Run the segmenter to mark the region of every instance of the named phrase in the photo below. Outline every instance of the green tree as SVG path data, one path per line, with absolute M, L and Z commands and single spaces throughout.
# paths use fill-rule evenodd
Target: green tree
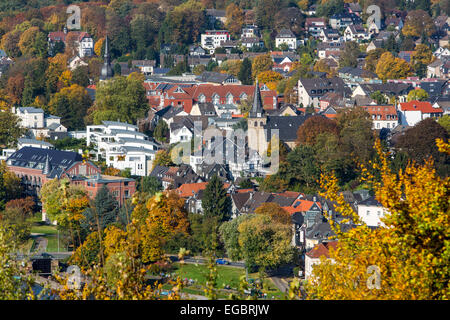
M 81 227 L 85 230 L 86 234 L 93 232 L 102 231 L 109 225 L 117 221 L 118 209 L 118 202 L 105 185 L 103 185 L 98 192 L 95 197 L 92 204 L 83 213 L 85 218 L 81 220 Z
M 170 132 L 170 131 L 167 124 L 164 120 L 160 120 L 157 124 L 154 131 L 153 135 L 156 140 L 160 142 L 167 142 L 168 136 Z
M 291 262 L 294 256 L 294 249 L 291 244 L 292 238 L 292 231 L 290 226 L 275 221 L 269 215 L 257 214 L 241 222 L 238 227 L 239 235 L 238 241 L 241 248 L 241 253 L 247 268 L 251 269 L 258 268 L 261 273 L 278 267 L 286 263 Z
M 249 58 L 245 58 L 242 63 L 240 67 L 238 78 L 242 83 L 244 85 L 249 85 L 253 84 L 252 73 L 252 66 L 251 62 Z
M 0 147 L 3 148 L 12 147 L 16 146 L 18 138 L 25 134 L 26 130 L 20 126 L 20 118 L 14 114 L 8 111 L 4 112 L 0 112 Z
M 358 63 L 357 59 L 361 53 L 358 43 L 351 41 L 347 41 L 344 46 L 344 48 L 340 56 L 339 57 L 339 65 L 341 68 L 344 67 L 352 67 L 356 68 Z
M 231 200 L 228 196 L 223 183 L 216 174 L 209 181 L 204 192 L 202 200 L 202 205 L 204 216 L 208 218 L 214 218 L 220 222 L 225 221 L 230 219 L 231 211 Z
M 147 193 L 151 195 L 153 195 L 162 190 L 162 185 L 160 180 L 155 177 L 151 177 L 147 176 L 146 177 L 142 177 L 141 182 L 138 188 L 139 191 Z
M 89 110 L 89 120 L 96 124 L 100 123 L 104 120 L 117 121 L 117 120 L 129 123 L 136 123 L 137 119 L 144 117 L 148 109 L 148 102 L 146 96 L 146 92 L 140 79 L 132 76 L 133 73 L 127 77 L 119 76 L 107 81 L 100 83 L 97 88 L 95 105 Z
M 438 122 L 442 127 L 446 129 L 449 134 L 450 134 L 450 115 L 446 114 L 448 115 L 445 115 L 440 118 L 439 118 Z
M 426 101 L 424 100 L 428 99 L 428 94 L 424 89 L 419 88 L 412 90 L 408 93 L 407 98 L 407 102 L 415 100 L 420 101 Z
M 378 105 L 386 104 L 387 102 L 387 100 L 385 96 L 381 93 L 382 92 L 378 90 L 370 94 L 370 98 L 376 101 Z

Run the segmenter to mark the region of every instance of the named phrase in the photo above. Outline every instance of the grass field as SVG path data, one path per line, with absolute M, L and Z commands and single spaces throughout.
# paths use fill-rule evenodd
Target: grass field
M 47 238 L 48 242 L 46 252 L 58 252 L 58 238 L 57 233 L 58 235 L 57 227 L 53 225 L 49 225 L 42 222 L 39 216 L 36 216 L 31 219 L 33 223 L 31 230 L 31 233 L 43 234 L 43 237 Z M 60 241 L 60 251 L 64 251 L 67 249 L 62 241 Z
M 175 273 L 183 279 L 191 279 L 195 280 L 195 285 L 184 288 L 183 292 L 190 294 L 204 295 L 203 286 L 204 288 L 209 271 L 206 265 L 198 264 L 184 264 L 174 263 L 174 269 L 173 273 Z M 222 289 L 225 285 L 229 285 L 233 289 L 239 289 L 240 276 L 241 277 L 245 275 L 245 270 L 241 268 L 226 266 L 217 266 L 218 277 L 216 282 L 218 289 Z M 266 293 L 269 300 L 272 296 L 276 299 L 283 299 L 284 295 L 273 283 L 270 279 L 263 279 L 263 292 Z M 224 299 L 228 298 L 229 292 L 224 290 L 219 290 L 218 295 L 219 299 Z M 259 274 L 255 273 L 253 274 L 249 274 L 249 279 L 257 279 Z M 165 285 L 164 289 L 170 289 L 171 285 Z

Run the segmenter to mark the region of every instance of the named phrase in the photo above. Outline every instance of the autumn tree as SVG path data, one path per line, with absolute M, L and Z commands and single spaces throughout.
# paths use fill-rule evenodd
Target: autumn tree
M 438 151 L 438 149 L 434 141 L 439 138 L 444 140 L 444 142 L 448 142 L 449 135 L 447 131 L 432 118 L 427 118 L 406 131 L 404 135 L 400 136 L 395 145 L 396 149 L 407 153 L 410 159 L 415 161 L 420 164 L 423 164 L 430 156 L 433 157 L 436 173 L 442 176 L 447 176 L 450 168 L 450 158 L 449 156 Z
M 273 61 L 269 53 L 267 54 L 260 55 L 254 58 L 252 64 L 252 77 L 254 78 L 262 72 L 271 70 L 273 65 Z
M 408 12 L 402 32 L 406 36 L 419 37 L 423 34 L 429 37 L 435 32 L 435 28 L 433 20 L 428 13 L 423 10 L 413 10 Z
M 339 239 L 337 250 L 330 250 L 330 257 L 333 261 L 322 259 L 320 264 L 313 266 L 313 276 L 306 287 L 309 299 L 343 299 L 347 300 L 362 299 L 448 299 L 449 294 L 448 243 L 446 237 L 450 229 L 450 222 L 448 212 L 449 178 L 442 178 L 436 175 L 431 159 L 420 165 L 411 162 L 405 170 L 397 173 L 391 171 L 387 154 L 382 151 L 381 144 L 377 142 L 376 149 L 380 159 L 369 168 L 363 166 L 364 180 L 373 187 L 377 199 L 388 213 L 381 219 L 384 225 L 373 230 L 362 224 L 346 232 L 342 230 L 338 224 L 333 221 L 333 216 L 328 218 Z M 359 221 L 359 217 L 345 201 L 343 195 L 339 191 L 336 178 L 331 175 L 323 175 L 321 181 L 323 190 L 322 196 L 337 203 L 336 210 L 344 216 Z
M 381 55 L 376 68 L 376 72 L 379 78 L 383 80 L 390 79 L 401 79 L 406 77 L 412 75 L 412 71 L 410 66 L 405 60 L 395 57 L 389 52 L 386 52 Z
M 266 215 L 270 216 L 274 222 L 283 224 L 287 225 L 291 225 L 292 222 L 291 215 L 281 207 L 278 203 L 272 202 L 267 202 L 269 203 L 264 203 L 259 206 L 259 207 L 255 209 L 255 213 L 257 214 Z
M 377 63 L 381 56 L 386 50 L 382 48 L 376 48 L 376 49 L 369 51 L 365 59 L 365 69 L 369 71 L 375 72 L 376 71 Z
M 190 0 L 177 6 L 167 14 L 161 27 L 161 32 L 162 36 L 160 40 L 166 43 L 170 43 L 184 45 L 188 45 L 195 42 L 205 28 L 206 22 L 207 21 L 205 9 L 199 1 L 194 0 Z
M 91 105 L 92 101 L 86 89 L 77 84 L 75 84 L 68 87 L 64 88 L 53 96 L 48 105 L 48 111 L 52 114 L 61 117 L 61 123 L 69 129 L 79 129 L 85 127 L 84 117 L 87 115 L 87 112 Z
M 231 3 L 227 6 L 226 11 L 226 15 L 227 21 L 225 25 L 225 27 L 229 30 L 231 34 L 235 36 L 240 34 L 242 27 L 244 24 L 244 13 L 242 9 L 238 7 L 235 3 Z
M 313 116 L 307 119 L 306 119 L 304 123 L 300 126 L 297 132 L 297 144 L 314 145 L 316 141 L 317 136 L 323 133 L 334 134 L 332 135 L 337 135 L 338 131 L 337 130 L 337 125 L 336 121 L 327 118 L 322 116 Z
M 268 88 L 272 90 L 276 90 L 278 82 L 283 79 L 283 76 L 279 73 L 275 71 L 269 70 L 268 71 L 264 71 L 260 72 L 257 76 L 257 78 L 260 84 L 261 83 L 266 84 Z
M 19 244 L 15 240 L 14 235 L 10 228 L 0 222 L 0 300 L 24 300 L 36 297 L 32 286 L 34 282 L 31 275 L 26 271 L 26 261 L 15 256 L 12 252 L 17 252 Z
M 19 43 L 19 48 L 23 55 L 34 56 L 38 56 L 45 57 L 47 53 L 47 39 L 45 34 L 40 31 L 38 27 L 31 27 L 22 33 Z
M 158 150 L 152 163 L 153 168 L 156 166 L 169 166 L 173 165 L 172 159 L 170 153 L 165 150 L 161 149 L 162 150 Z
M 142 258 L 144 262 L 149 261 L 154 262 L 160 260 L 163 254 L 163 244 L 173 235 L 179 233 L 186 233 L 189 225 L 186 212 L 184 208 L 184 200 L 173 192 L 165 192 L 163 193 L 158 193 L 142 204 L 138 204 L 133 212 L 133 216 L 137 221 L 138 232 L 141 238 L 140 243 L 140 247 L 142 251 Z
M 426 101 L 424 100 L 428 99 L 428 94 L 425 90 L 420 88 L 417 88 L 410 91 L 407 96 L 407 102 L 415 100 L 418 101 Z

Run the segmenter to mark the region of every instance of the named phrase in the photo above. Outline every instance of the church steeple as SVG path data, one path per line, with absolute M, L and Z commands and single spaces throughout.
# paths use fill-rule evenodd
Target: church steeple
M 112 78 L 113 74 L 112 67 L 111 69 L 111 64 L 109 54 L 109 47 L 108 36 L 106 36 L 105 41 L 104 59 L 104 63 L 101 69 L 100 76 L 100 80 L 106 80 L 110 78 Z
M 256 79 L 256 83 L 255 87 L 253 104 L 249 115 L 251 118 L 255 118 L 255 117 L 259 118 L 263 116 L 264 112 L 261 95 L 259 85 L 258 79 Z

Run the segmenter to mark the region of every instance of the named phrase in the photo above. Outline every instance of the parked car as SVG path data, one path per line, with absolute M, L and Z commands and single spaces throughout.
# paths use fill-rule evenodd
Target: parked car
M 224 259 L 216 259 L 216 264 L 223 265 L 228 265 L 229 263 L 230 262 Z

